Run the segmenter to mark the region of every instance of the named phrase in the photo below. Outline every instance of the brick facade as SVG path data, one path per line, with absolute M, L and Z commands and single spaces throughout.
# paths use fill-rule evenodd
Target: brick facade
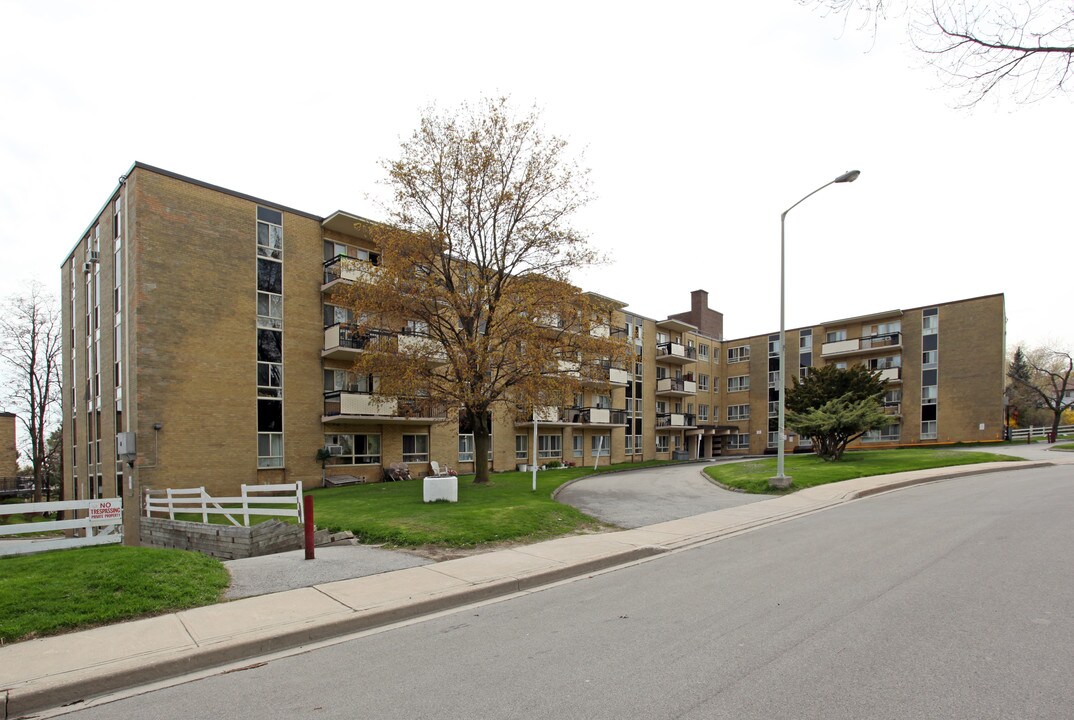
M 429 459 L 466 473 L 473 463 L 460 455 L 457 419 L 447 412 L 444 420 L 328 412 L 325 371 L 349 368 L 347 351 L 329 349 L 327 317 L 335 287 L 324 266 L 333 243 L 375 252 L 352 215 L 340 213 L 324 218 L 135 163 L 62 265 L 63 353 L 64 464 L 68 498 L 125 495 L 129 521 L 137 517 L 141 487 L 204 487 L 213 495 L 228 495 L 244 484 L 302 480 L 310 488 L 320 483 L 321 467 L 315 456 L 329 436 L 377 436 L 380 461 L 365 464 L 331 463 L 327 472 L 379 480 L 386 465 L 403 460 L 404 435 L 429 436 Z M 539 427 L 539 435 L 559 435 L 562 461 L 586 464 L 725 454 L 762 453 L 769 449 L 769 335 L 723 340 L 723 314 L 709 308 L 706 291 L 693 291 L 690 310 L 657 322 L 622 309 L 614 315 L 615 330 L 639 349 L 634 363 L 617 374 L 612 388 L 587 387 L 580 408 L 594 407 L 606 395 L 613 411 L 626 411 L 627 422 L 604 423 L 569 413 Z M 939 351 L 935 385 L 935 442 L 997 440 L 1001 437 L 1005 323 L 1002 294 L 936 305 Z M 898 359 L 901 394 L 898 435 L 872 444 L 908 444 L 922 441 L 922 328 L 924 307 L 812 325 L 813 364 Z M 256 243 L 259 208 L 281 218 L 282 261 L 282 394 L 282 430 L 282 459 L 259 457 L 259 400 L 259 328 L 259 258 Z M 499 472 L 532 461 L 532 419 L 503 404 L 493 412 L 492 465 Z M 139 449 L 133 470 L 115 460 L 115 434 L 134 431 Z M 868 334 L 877 325 L 887 329 L 901 323 L 897 347 L 845 350 L 878 342 Z M 788 381 L 799 365 L 799 328 L 787 332 Z M 748 345 L 749 362 L 728 363 L 727 350 Z M 610 455 L 596 459 L 593 442 L 599 435 L 609 438 Z M 748 376 L 749 390 L 728 391 L 728 377 Z M 748 405 L 749 418 L 728 419 L 728 405 Z M 845 330 L 846 346 L 825 343 L 827 331 Z M 410 463 L 414 476 L 428 471 L 427 461 Z M 516 436 L 526 437 L 526 451 L 516 450 Z

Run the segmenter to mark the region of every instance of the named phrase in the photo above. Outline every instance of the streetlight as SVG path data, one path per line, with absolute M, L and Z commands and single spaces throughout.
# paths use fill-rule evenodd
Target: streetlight
M 769 487 L 775 489 L 785 489 L 791 485 L 791 478 L 784 474 L 785 436 L 785 372 L 786 364 L 785 341 L 785 219 L 788 213 L 808 198 L 832 184 L 853 182 L 860 176 L 860 170 L 848 171 L 806 195 L 781 214 L 781 258 L 780 281 L 780 322 L 779 345 L 778 415 L 777 460 L 777 474 L 768 481 Z

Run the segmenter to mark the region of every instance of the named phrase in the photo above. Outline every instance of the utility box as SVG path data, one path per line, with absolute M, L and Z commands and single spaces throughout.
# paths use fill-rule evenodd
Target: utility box
M 123 460 L 128 462 L 135 459 L 137 453 L 136 446 L 136 434 L 133 432 L 121 432 L 117 434 L 117 455 Z

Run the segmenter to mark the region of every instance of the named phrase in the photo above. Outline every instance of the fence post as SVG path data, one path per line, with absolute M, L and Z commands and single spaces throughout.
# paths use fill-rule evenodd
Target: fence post
M 313 506 L 313 496 L 303 496 L 304 522 L 305 554 L 305 560 L 313 560 L 315 553 L 314 524 L 313 519 L 314 515 Z
M 249 509 L 249 505 L 247 491 L 247 484 L 241 484 L 242 509 L 245 527 L 250 527 L 249 518 L 250 514 Z
M 204 486 L 200 486 L 200 492 L 202 511 L 202 522 L 208 524 L 207 501 L 209 497 L 206 492 Z

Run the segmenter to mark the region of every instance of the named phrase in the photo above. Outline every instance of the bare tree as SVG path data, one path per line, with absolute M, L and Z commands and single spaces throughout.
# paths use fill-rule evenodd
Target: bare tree
M 1074 5 L 1068 0 L 1009 0 L 1005 2 L 979 2 L 969 0 L 799 0 L 800 4 L 822 8 L 876 32 L 881 22 L 890 17 L 906 17 L 911 39 L 952 86 L 965 92 L 960 106 L 969 107 L 1002 90 L 1020 104 L 1071 91 L 1074 80 Z
M 1069 351 L 1053 349 L 1048 347 L 1021 349 L 1030 377 L 1019 376 L 1009 373 L 1010 379 L 1028 395 L 1036 400 L 1039 405 L 1052 413 L 1052 432 L 1054 438 L 1057 434 L 1063 413 L 1074 405 L 1074 395 L 1068 394 L 1074 387 L 1074 358 Z
M 393 199 L 386 211 L 389 223 L 369 228 L 380 250 L 379 261 L 347 295 L 355 317 L 355 341 L 365 349 L 355 362 L 355 373 L 377 379 L 373 392 L 403 410 L 405 395 L 418 393 L 423 401 L 461 409 L 463 422 L 474 431 L 475 483 L 488 482 L 489 413 L 493 407 L 565 405 L 584 385 L 608 385 L 608 366 L 628 363 L 628 346 L 611 332 L 613 302 L 581 291 L 567 280 L 569 271 L 596 262 L 596 254 L 569 221 L 588 198 L 587 171 L 567 154 L 565 141 L 542 131 L 537 110 L 517 116 L 505 99 L 486 99 L 445 114 L 430 107 L 412 137 L 402 143 L 399 159 L 384 162 Z
M 4 384 L 6 401 L 14 406 L 27 435 L 24 445 L 31 463 L 35 483 L 34 502 L 40 502 L 47 471 L 52 458 L 59 450 L 63 443 L 49 443 L 49 436 L 58 421 L 60 395 L 61 321 L 55 298 L 48 294 L 40 283 L 34 282 L 24 292 L 6 298 L 0 318 L 0 357 L 9 372 Z

